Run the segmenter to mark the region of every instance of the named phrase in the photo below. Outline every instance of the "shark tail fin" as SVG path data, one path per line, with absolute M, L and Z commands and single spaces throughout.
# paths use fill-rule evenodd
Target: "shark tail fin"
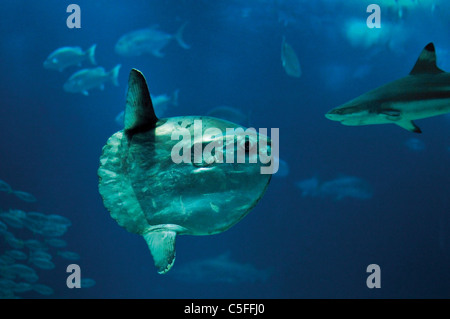
M 187 22 L 186 22 L 179 28 L 174 36 L 180 46 L 185 49 L 190 49 L 190 46 L 184 41 L 183 37 L 183 33 L 185 28 L 187 24 Z
M 130 139 L 135 133 L 148 131 L 156 127 L 156 123 L 158 119 L 155 114 L 153 105 L 144 75 L 136 69 L 132 69 L 129 76 L 124 120 L 125 132 Z
M 121 64 L 117 64 L 109 73 L 109 75 L 111 80 L 115 86 L 119 86 L 118 77 L 121 66 Z
M 96 46 L 98 45 L 94 44 L 88 49 L 87 49 L 85 54 L 86 54 L 89 60 L 93 65 L 97 65 L 97 63 L 95 59 L 95 54 Z
M 173 265 L 175 260 L 175 246 L 176 232 L 172 230 L 159 230 L 157 231 L 151 231 L 144 234 L 143 236 L 146 241 L 154 260 L 155 265 L 159 274 L 163 274 L 169 271 Z
M 426 74 L 437 74 L 445 72 L 436 66 L 436 54 L 434 45 L 431 41 L 430 43 L 426 45 L 419 56 L 419 57 L 409 75 Z

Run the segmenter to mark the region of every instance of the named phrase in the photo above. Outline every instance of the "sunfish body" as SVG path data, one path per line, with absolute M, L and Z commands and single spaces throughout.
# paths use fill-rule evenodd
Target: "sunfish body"
M 185 43 L 182 37 L 186 24 L 183 24 L 174 35 L 158 30 L 157 26 L 155 26 L 148 28 L 132 31 L 122 36 L 115 45 L 115 52 L 120 55 L 130 57 L 139 56 L 145 54 L 152 54 L 157 57 L 162 57 L 165 55 L 160 51 L 166 46 L 167 46 L 172 39 L 176 39 L 180 46 L 185 49 L 190 49 L 189 45 Z
M 189 161 L 176 164 L 171 155 L 176 144 L 185 142 L 190 149 L 194 150 L 194 146 L 203 146 L 214 137 L 207 133 L 208 128 L 219 128 L 226 135 L 226 128 L 236 128 L 240 125 L 212 117 L 190 116 L 159 119 L 155 116 L 151 99 L 144 76 L 134 68 L 130 73 L 124 122 L 125 128 L 111 136 L 103 149 L 98 172 L 99 178 L 99 190 L 105 205 L 114 219 L 129 232 L 142 235 L 147 243 L 159 273 L 165 273 L 171 268 L 175 259 L 175 235 L 185 234 L 194 235 L 209 235 L 223 232 L 241 220 L 256 204 L 263 195 L 269 183 L 271 175 L 261 174 L 260 169 L 262 164 L 248 161 L 241 163 L 234 163 L 202 161 Z M 180 141 L 171 137 L 188 130 L 194 138 Z M 266 137 L 258 134 L 258 143 L 267 142 L 267 151 L 270 152 L 270 140 Z M 195 135 L 196 120 L 201 120 L 202 136 Z M 240 136 L 233 136 L 238 139 L 236 145 L 242 145 Z
M 95 54 L 96 44 L 95 44 L 85 51 L 84 51 L 79 47 L 63 47 L 56 50 L 49 55 L 43 64 L 44 68 L 49 69 L 53 69 L 57 70 L 61 72 L 68 67 L 75 65 L 79 65 L 79 67 L 84 60 L 89 60 L 92 65 L 96 65 Z
M 421 133 L 420 128 L 412 121 L 440 115 L 450 112 L 450 73 L 443 71 L 436 66 L 436 55 L 433 43 L 429 43 L 423 50 L 409 75 L 398 80 L 386 84 L 362 95 L 330 111 L 325 115 L 328 119 L 341 122 L 341 124 L 354 126 L 376 124 L 395 124 L 411 132 Z

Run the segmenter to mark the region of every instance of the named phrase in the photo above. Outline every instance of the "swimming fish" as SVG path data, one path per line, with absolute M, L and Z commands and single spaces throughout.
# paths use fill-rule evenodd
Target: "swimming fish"
M 32 284 L 32 289 L 38 293 L 42 295 L 51 295 L 54 293 L 54 289 L 46 285 L 42 284 L 34 284 L 33 286 Z
M 0 221 L 0 234 L 2 234 L 2 233 L 7 231 L 7 227 L 8 228 L 6 224 Z
M 281 59 L 282 65 L 285 71 L 289 76 L 296 77 L 300 77 L 302 73 L 300 63 L 298 59 L 297 55 L 292 47 L 286 41 L 286 39 L 284 35 L 283 37 L 281 49 Z
M 405 141 L 405 146 L 409 149 L 413 151 L 419 152 L 425 150 L 426 146 L 425 144 L 422 140 L 415 138 L 410 138 Z
M 37 267 L 41 269 L 50 270 L 55 268 L 55 264 L 50 259 L 38 257 L 34 257 L 29 259 L 29 263 L 30 263 Z
M 60 72 L 70 66 L 76 65 L 81 66 L 81 63 L 86 60 L 89 60 L 92 65 L 96 65 L 95 54 L 96 44 L 95 44 L 85 51 L 84 51 L 79 47 L 63 47 L 56 50 L 49 55 L 43 64 L 44 68 L 49 69 L 54 69 L 60 71 Z
M 2 180 L 0 180 L 0 191 L 8 193 L 11 193 L 12 191 L 12 189 L 10 185 L 4 181 Z
M 186 116 L 158 119 L 154 112 L 151 99 L 144 76 L 139 70 L 132 69 L 129 76 L 124 129 L 112 135 L 103 148 L 98 171 L 99 179 L 99 190 L 105 206 L 117 223 L 128 231 L 142 236 L 147 243 L 154 260 L 158 273 L 163 274 L 170 270 L 175 260 L 175 240 L 177 235 L 210 235 L 222 232 L 230 228 L 248 214 L 264 194 L 271 178 L 271 174 L 261 174 L 262 163 L 237 163 L 215 162 L 215 157 L 201 160 L 176 163 L 172 160 L 173 150 L 178 143 L 185 143 L 189 149 L 194 149 L 210 142 L 214 135 L 204 133 L 213 128 L 224 132 L 225 128 L 234 129 L 241 126 L 230 122 L 205 116 Z M 201 121 L 202 137 L 181 141 L 171 138 L 178 133 L 193 135 L 196 121 Z M 232 133 L 231 139 L 239 145 L 246 145 L 246 152 L 258 141 L 233 134 Z M 266 136 L 257 135 L 259 144 L 267 145 L 266 154 L 271 152 L 270 140 Z
M 184 23 L 174 35 L 169 34 L 159 30 L 157 26 L 132 31 L 122 36 L 117 42 L 115 46 L 115 52 L 119 55 L 129 57 L 139 56 L 145 54 L 152 54 L 157 57 L 164 57 L 164 54 L 160 51 L 169 44 L 172 39 L 175 39 L 182 48 L 187 49 L 191 47 L 183 41 L 183 32 L 187 23 Z
M 23 216 L 19 214 L 15 214 L 14 211 L 11 210 L 9 211 L 0 212 L 0 219 L 4 221 L 5 223 L 14 228 L 23 228 Z
M 27 192 L 21 191 L 17 191 L 15 190 L 11 192 L 17 197 L 23 201 L 33 203 L 31 202 L 36 202 L 37 200 L 35 196 Z
M 35 233 L 48 237 L 56 237 L 64 235 L 68 229 L 71 224 L 70 220 L 62 216 L 54 214 L 48 215 L 37 212 L 28 212 L 23 222 L 23 223 L 26 228 Z
M 270 270 L 257 269 L 252 264 L 246 263 L 241 263 L 231 259 L 229 251 L 218 256 L 197 260 L 179 266 L 179 268 L 174 270 L 172 275 L 178 280 L 193 283 L 215 283 L 238 284 L 246 283 L 263 282 L 267 280 L 271 274 Z
M 57 254 L 65 259 L 72 260 L 78 260 L 80 259 L 80 255 L 78 253 L 70 251 L 58 251 Z
M 116 86 L 119 86 L 118 79 L 119 72 L 121 65 L 117 64 L 110 72 L 105 72 L 105 69 L 103 67 L 99 67 L 90 69 L 83 69 L 73 74 L 66 82 L 63 87 L 66 92 L 75 93 L 81 93 L 86 96 L 89 95 L 88 90 L 95 88 L 104 89 L 104 83 L 110 81 Z
M 96 281 L 94 279 L 90 278 L 83 278 L 80 280 L 81 288 L 90 288 L 96 285 Z
M 411 71 L 407 76 L 374 89 L 326 113 L 325 117 L 331 120 L 340 122 L 341 124 L 353 126 L 377 124 L 395 124 L 411 132 L 422 133 L 421 129 L 415 124 L 414 120 L 450 113 L 450 73 L 443 71 L 437 67 L 434 43 L 429 43 L 422 51 L 416 63 Z
M 178 103 L 179 89 L 176 89 L 171 95 L 165 94 L 163 94 L 155 96 L 151 95 L 151 97 L 155 113 L 158 116 L 163 116 L 167 110 L 168 106 L 178 106 Z
M 302 196 L 310 196 L 315 197 L 317 196 L 334 198 L 336 200 L 340 200 L 347 198 L 363 199 L 363 200 L 372 198 L 373 194 L 372 187 L 364 180 L 358 177 L 344 175 L 334 179 L 322 182 L 316 177 L 315 177 L 297 182 L 296 185 L 302 192 Z

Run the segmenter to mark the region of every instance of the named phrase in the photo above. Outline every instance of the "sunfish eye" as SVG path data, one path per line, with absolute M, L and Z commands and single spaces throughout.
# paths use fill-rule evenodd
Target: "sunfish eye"
M 239 148 L 240 146 L 244 151 L 245 149 L 245 153 L 248 154 L 252 151 L 256 144 L 252 141 L 246 138 L 247 139 L 243 139 L 239 144 Z
M 249 141 L 245 141 L 244 146 L 246 153 L 248 153 L 250 149 L 250 142 Z
M 215 162 L 215 158 L 213 153 L 212 155 L 207 158 L 205 158 L 203 153 L 205 145 L 204 143 L 196 143 L 198 144 L 194 144 L 191 148 L 191 162 L 193 166 L 198 167 L 207 167 L 211 165 Z M 198 152 L 201 158 L 201 162 L 196 162 L 195 151 L 196 148 L 198 148 L 197 152 Z

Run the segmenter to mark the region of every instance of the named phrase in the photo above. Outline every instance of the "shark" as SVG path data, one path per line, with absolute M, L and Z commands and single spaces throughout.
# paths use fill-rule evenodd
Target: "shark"
M 326 118 L 339 122 L 344 125 L 354 126 L 378 124 L 395 124 L 402 128 L 415 133 L 422 133 L 421 128 L 413 121 L 450 113 L 450 73 L 442 70 L 436 64 L 437 59 L 434 45 L 431 41 L 423 49 L 410 73 L 404 77 L 381 86 L 363 94 L 348 102 L 331 110 L 325 114 Z
M 103 148 L 98 171 L 99 181 L 99 190 L 105 206 L 117 223 L 131 233 L 141 235 L 148 245 L 158 273 L 163 274 L 170 270 L 175 260 L 175 240 L 178 235 L 210 235 L 223 232 L 237 223 L 253 209 L 265 192 L 271 178 L 271 174 L 261 174 L 262 162 L 236 162 L 215 160 L 220 151 L 201 161 L 191 160 L 177 163 L 173 159 L 174 149 L 182 142 L 195 155 L 195 148 L 209 147 L 212 139 L 231 137 L 235 148 L 230 157 L 240 148 L 245 148 L 246 157 L 255 156 L 250 151 L 250 144 L 265 144 L 269 153 L 272 149 L 271 138 L 262 134 L 256 136 L 230 135 L 228 129 L 240 128 L 240 125 L 219 118 L 204 116 L 182 116 L 166 118 L 157 118 L 144 75 L 138 69 L 132 69 L 129 76 L 124 122 L 124 128 L 111 136 Z M 202 135 L 194 134 L 197 120 L 202 122 Z M 180 132 L 195 137 L 177 140 Z

